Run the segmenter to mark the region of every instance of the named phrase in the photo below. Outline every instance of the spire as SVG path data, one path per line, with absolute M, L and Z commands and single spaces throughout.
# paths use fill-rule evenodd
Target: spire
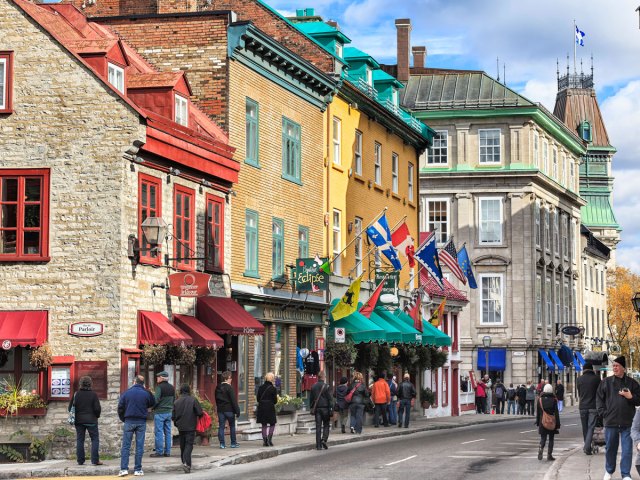
M 500 78 L 499 61 L 499 57 L 496 57 L 496 61 L 497 77 L 497 81 L 498 83 L 500 82 Z

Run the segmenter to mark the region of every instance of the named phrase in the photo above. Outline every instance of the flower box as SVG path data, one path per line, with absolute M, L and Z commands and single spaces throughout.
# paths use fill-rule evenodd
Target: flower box
M 19 407 L 14 414 L 8 414 L 7 409 L 0 409 L 0 416 L 8 417 L 17 416 L 21 417 L 32 416 L 34 417 L 45 416 L 47 412 L 47 407 L 28 408 L 24 407 L 26 408 Z

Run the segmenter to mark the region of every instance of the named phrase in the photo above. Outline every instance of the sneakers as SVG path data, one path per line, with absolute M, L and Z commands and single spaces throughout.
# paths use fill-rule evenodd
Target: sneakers
M 220 444 L 220 448 L 219 446 L 220 449 L 224 449 L 226 448 L 225 444 Z
M 120 470 L 120 471 L 117 476 L 119 477 L 123 477 L 128 476 L 129 473 L 128 470 Z
M 230 447 L 231 448 L 238 448 L 241 446 L 237 443 L 233 443 L 235 444 L 231 444 Z
M 134 476 L 144 476 L 144 472 L 141 470 L 134 472 Z
M 611 480 L 612 478 L 612 474 L 611 474 L 607 472 L 605 472 L 605 474 L 603 478 L 603 480 Z
M 355 431 L 354 427 L 350 427 L 350 433 L 353 434 L 355 433 Z
M 183 469 L 184 473 L 188 474 L 189 473 L 191 472 L 191 467 L 185 464 L 183 464 Z

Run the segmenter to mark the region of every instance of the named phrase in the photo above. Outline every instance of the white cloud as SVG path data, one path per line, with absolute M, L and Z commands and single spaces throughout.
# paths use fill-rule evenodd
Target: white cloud
M 548 110 L 553 111 L 557 92 L 557 82 L 545 82 L 533 79 L 527 82 L 524 87 L 519 92 L 531 101 L 542 103 Z
M 616 261 L 617 265 L 622 266 L 628 268 L 637 274 L 640 274 L 640 246 L 630 247 L 625 247 L 621 244 L 616 251 Z

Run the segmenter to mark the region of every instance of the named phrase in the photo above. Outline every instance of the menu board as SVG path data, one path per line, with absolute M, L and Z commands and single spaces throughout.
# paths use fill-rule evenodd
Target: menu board
M 107 379 L 107 361 L 75 361 L 75 377 L 77 382 L 84 376 L 89 376 L 92 380 L 92 389 L 100 399 L 107 399 L 107 388 L 108 384 Z
M 55 366 L 51 368 L 50 398 L 55 399 L 61 399 L 70 398 L 71 392 L 71 366 Z

